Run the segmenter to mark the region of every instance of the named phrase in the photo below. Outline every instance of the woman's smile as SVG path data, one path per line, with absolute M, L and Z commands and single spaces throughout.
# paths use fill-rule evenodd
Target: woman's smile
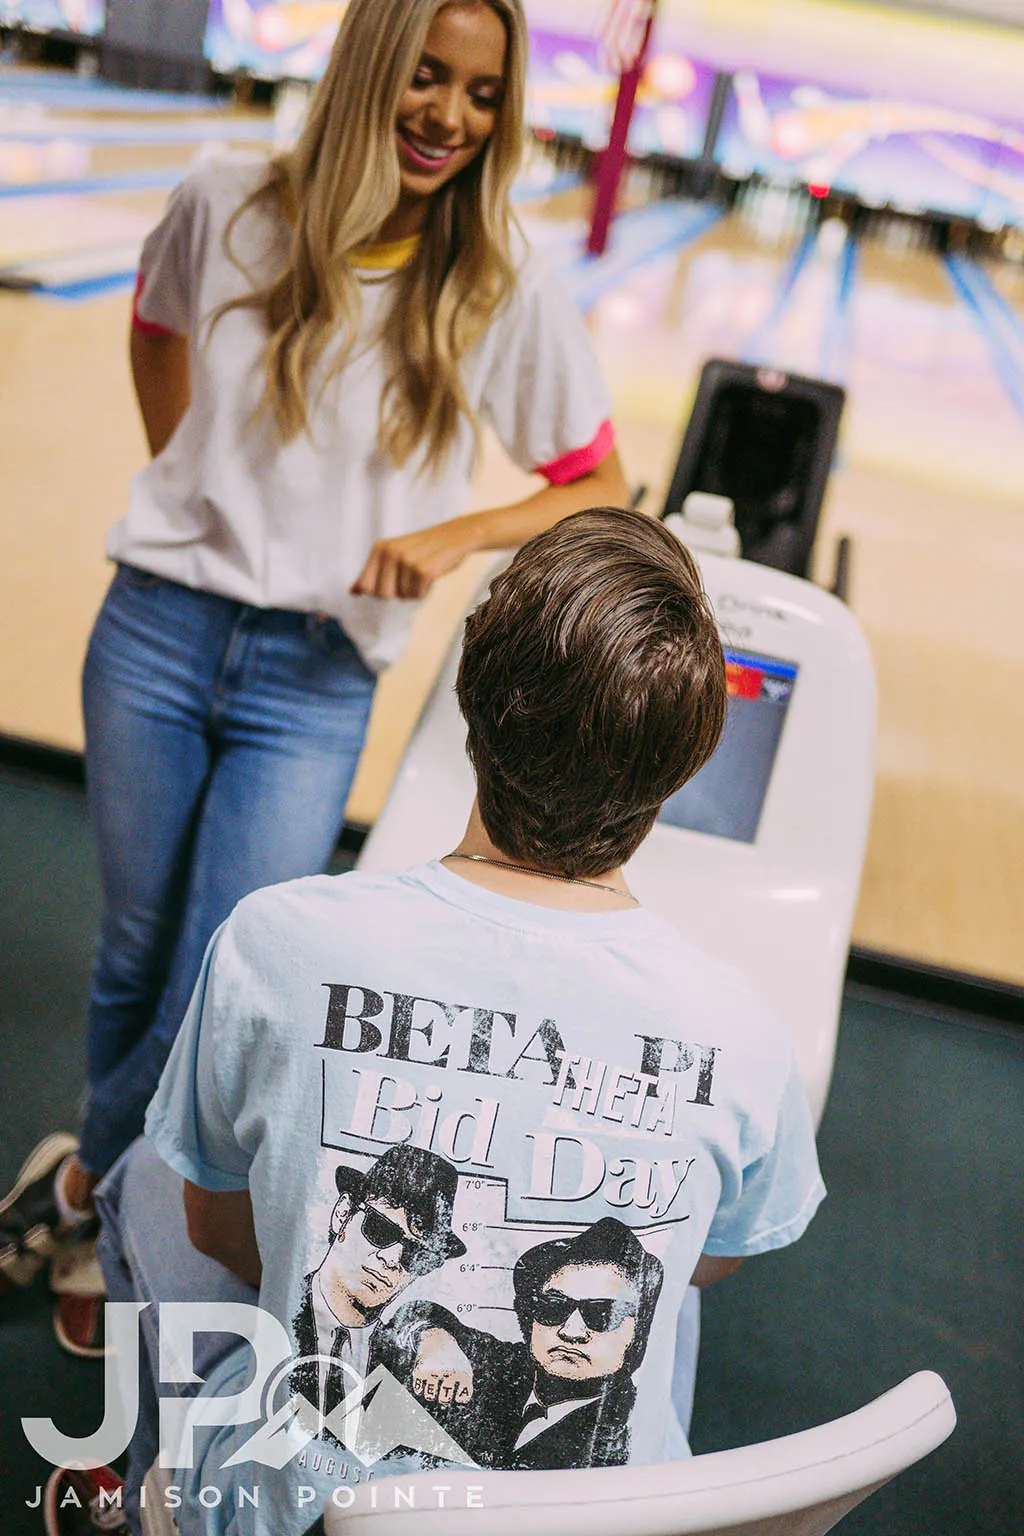
M 399 125 L 398 135 L 403 150 L 410 161 L 419 168 L 434 170 L 444 168 L 458 151 L 461 145 L 440 145 L 427 140 L 409 128 Z

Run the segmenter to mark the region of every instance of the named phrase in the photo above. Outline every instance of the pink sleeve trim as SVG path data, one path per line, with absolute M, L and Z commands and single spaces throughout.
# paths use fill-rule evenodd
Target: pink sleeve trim
M 178 334 L 169 328 L 146 320 L 139 314 L 138 303 L 144 284 L 144 276 L 140 270 L 137 278 L 133 301 L 132 322 L 133 329 L 144 335 L 154 337 L 166 336 Z
M 567 484 L 590 472 L 611 453 L 615 445 L 614 429 L 610 420 L 605 420 L 599 427 L 593 440 L 586 446 L 572 451 L 542 466 L 537 466 L 536 471 L 554 485 Z

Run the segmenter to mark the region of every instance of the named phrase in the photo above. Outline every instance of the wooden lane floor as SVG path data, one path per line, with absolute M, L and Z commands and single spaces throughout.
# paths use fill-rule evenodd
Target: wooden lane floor
M 838 536 L 853 538 L 852 606 L 868 635 L 879 682 L 878 769 L 874 815 L 854 939 L 864 946 L 1009 980 L 1024 980 L 1018 915 L 1024 905 L 1024 631 L 1019 619 L 1024 543 L 1020 488 L 1024 481 L 1024 424 L 994 371 L 991 354 L 936 255 L 866 242 L 857 254 L 839 378 L 849 390 L 838 461 L 825 505 L 816 554 L 816 576 L 828 584 Z M 592 319 L 606 373 L 617 391 L 618 418 L 627 428 L 642 417 L 663 451 L 650 475 L 658 507 L 701 358 L 744 355 L 771 305 L 771 288 L 797 241 L 754 240 L 751 225 L 733 215 L 669 270 L 647 269 L 597 309 Z M 793 371 L 821 374 L 831 251 L 812 256 L 770 338 L 772 362 Z M 1009 269 L 998 278 L 1008 298 L 1021 296 L 1018 274 Z
M 854 305 L 848 418 L 824 531 L 850 532 L 855 540 L 853 605 L 868 635 L 878 674 L 880 713 L 875 808 L 855 933 L 862 944 L 1009 980 L 1024 980 L 1019 914 L 1024 905 L 1024 639 L 1019 596 L 1024 575 L 1024 422 L 994 372 L 992 357 L 935 256 L 911 251 L 898 258 L 869 245 L 864 252 Z
M 823 518 L 818 575 L 827 581 L 837 534 L 854 538 L 852 605 L 868 633 L 880 685 L 879 773 L 874 820 L 855 939 L 872 947 L 983 974 L 1024 980 L 1017 914 L 1024 898 L 1022 639 L 1016 612 L 1024 550 L 1019 505 L 1024 429 L 995 376 L 988 352 L 935 257 L 918 251 L 898 255 L 870 242 L 859 251 L 841 363 L 849 393 L 840 457 Z M 145 455 L 125 361 L 130 293 L 124 288 L 76 304 L 0 291 L 0 393 L 5 431 L 0 581 L 0 730 L 73 748 L 82 744 L 77 682 L 87 634 L 110 573 L 102 553 L 105 530 L 123 509 L 128 479 Z M 765 333 L 781 366 L 819 371 L 836 253 L 816 248 L 775 325 L 768 324 L 800 230 L 770 231 L 734 213 L 673 257 L 638 267 L 596 304 L 590 323 L 609 384 L 630 479 L 648 484 L 650 510 L 663 501 L 701 362 L 709 355 L 739 356 Z M 483 568 L 478 560 L 440 584 L 419 615 L 410 653 L 382 680 L 364 761 L 349 802 L 351 820 L 374 820 L 426 693 Z M 158 216 L 166 194 L 156 190 L 0 199 L 0 261 L 103 239 L 139 238 Z M 88 174 L 182 167 L 198 148 L 125 142 L 94 146 Z M 531 485 L 489 441 L 473 498 L 478 506 L 509 500 Z M 528 209 L 526 222 L 555 244 L 574 241 L 583 209 L 577 194 Z M 991 274 L 1007 301 L 1024 311 L 1018 275 L 1008 268 Z

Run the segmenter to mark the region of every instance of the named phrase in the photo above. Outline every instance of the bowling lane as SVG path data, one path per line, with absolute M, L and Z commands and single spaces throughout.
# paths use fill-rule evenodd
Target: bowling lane
M 870 242 L 865 247 L 853 308 L 856 339 L 851 376 L 852 413 L 849 429 L 860 454 L 891 467 L 896 472 L 984 487 L 996 494 L 1011 494 L 1024 469 L 1024 421 L 996 371 L 987 335 L 957 291 L 941 259 L 923 251 L 895 253 Z
M 1024 481 L 1024 427 L 993 366 L 985 338 L 950 282 L 940 257 L 884 236 L 860 242 L 853 258 L 843 345 L 832 349 L 833 373 L 849 390 L 838 461 L 823 514 L 817 562 L 818 580 L 830 580 L 837 536 L 848 533 L 854 543 L 851 603 L 868 634 L 879 678 L 879 751 L 875 814 L 855 935 L 857 943 L 957 968 L 1021 980 L 1019 937 L 1012 914 L 1024 904 L 1024 808 L 1019 767 L 1024 757 L 1024 640 L 1018 618 L 1024 555 L 1018 488 Z M 763 205 L 734 213 L 676 260 L 640 269 L 596 307 L 591 324 L 611 384 L 630 475 L 652 486 L 649 507 L 662 503 L 700 363 L 708 356 L 759 356 L 783 368 L 819 374 L 836 317 L 843 254 L 837 232 L 819 235 L 782 308 L 777 304 L 800 241 L 800 230 L 769 225 Z M 1023 286 L 1012 268 L 986 269 L 1008 301 L 1020 303 Z
M 232 145 L 265 144 L 274 127 L 269 114 L 248 114 L 188 98 L 166 97 L 101 86 L 53 71 L 0 71 L 0 267 L 17 269 L 14 275 L 67 285 L 78 278 L 123 274 L 133 268 L 141 241 L 160 214 L 171 189 L 198 157 Z
M 1021 246 L 1022 253 L 1018 260 L 1012 263 L 1008 261 L 1002 262 L 989 268 L 989 274 L 996 288 L 1013 309 L 1019 320 L 1024 324 L 1024 235 L 1022 235 Z
M 815 234 L 807 235 L 808 199 L 781 197 L 748 199 L 674 259 L 639 268 L 595 307 L 591 326 L 616 397 L 617 413 L 631 474 L 651 487 L 650 507 L 660 505 L 670 476 L 702 363 L 712 355 L 762 363 L 792 371 L 842 379 L 845 366 L 840 307 L 846 247 L 845 230 L 834 224 Z
M 816 375 L 827 364 L 850 388 L 838 467 L 824 512 L 821 565 L 828 576 L 836 533 L 854 537 L 853 604 L 869 634 L 880 679 L 880 769 L 875 819 L 857 931 L 860 943 L 993 975 L 1020 978 L 1019 939 L 1009 915 L 1024 901 L 1020 774 L 1010 770 L 1024 755 L 1024 657 L 1012 617 L 1024 572 L 1019 506 L 1024 431 L 992 367 L 986 345 L 935 256 L 867 241 L 858 249 L 844 326 L 834 333 L 842 255 L 834 236 L 816 240 L 788 289 L 804 228 L 792 199 L 752 198 L 676 253 L 637 265 L 596 301 L 589 322 L 615 398 L 616 419 L 630 478 L 650 486 L 649 509 L 661 505 L 703 359 L 753 355 Z M 78 671 L 86 634 L 108 577 L 102 541 L 144 452 L 123 354 L 130 298 L 126 290 L 71 307 L 0 293 L 0 350 L 6 363 L 5 424 L 13 450 L 4 466 L 8 515 L 0 537 L 0 598 L 6 611 L 0 661 L 0 730 L 79 747 Z M 348 810 L 357 822 L 374 819 L 436 668 L 482 570 L 477 563 L 441 584 L 419 617 L 415 645 L 382 684 L 369 747 Z M 159 215 L 167 191 L 152 190 L 0 199 L 0 263 L 34 253 L 72 252 L 103 242 L 136 243 Z M 121 119 L 127 134 L 88 137 L 82 175 L 184 170 L 222 120 L 197 115 L 198 136 L 167 136 L 190 119 Z M 555 197 L 520 204 L 522 220 L 560 265 L 581 247 L 587 198 L 565 189 Z M 529 486 L 489 440 L 473 497 L 477 507 L 509 500 Z M 1018 268 L 986 268 L 990 280 L 1019 317 L 1024 311 L 1024 281 Z M 61 141 L 51 120 L 46 135 L 5 141 L 36 148 L 33 175 L 59 168 L 52 145 Z M 267 119 L 253 119 L 252 142 L 266 142 Z M 627 204 L 643 205 L 644 188 L 634 183 Z
M 42 193 L 47 192 L 49 184 L 93 177 L 129 177 L 160 172 L 165 173 L 168 187 L 186 173 L 196 154 L 196 146 L 190 143 L 142 144 L 119 142 L 92 144 L 57 137 L 39 142 L 5 140 L 0 125 L 0 190 L 17 187 L 36 188 Z
M 116 196 L 68 195 L 62 197 L 0 199 L 0 266 L 6 268 L 59 256 L 69 256 L 106 247 L 131 246 L 136 255 L 143 239 L 159 215 L 165 201 L 165 193 Z
M 615 400 L 617 424 L 630 480 L 649 486 L 648 508 L 657 508 L 663 502 L 703 361 L 709 356 L 741 357 L 748 340 L 768 318 L 793 245 L 791 233 L 768 245 L 758 244 L 751 229 L 737 215 L 728 215 L 677 255 L 640 267 L 597 303 L 590 318 L 592 334 Z
M 823 533 L 849 532 L 854 538 L 853 603 L 871 643 L 879 678 L 878 770 L 874 820 L 855 933 L 863 944 L 1008 979 L 1022 979 L 1019 942 L 1009 916 L 1024 900 L 1024 819 L 1020 767 L 1024 757 L 1024 634 L 1019 623 L 1019 595 L 1024 563 L 1018 491 L 1024 480 L 1024 424 L 995 368 L 986 337 L 955 290 L 939 257 L 925 251 L 893 249 L 875 241 L 865 244 L 853 305 L 849 404 L 841 443 L 842 465 L 833 482 Z

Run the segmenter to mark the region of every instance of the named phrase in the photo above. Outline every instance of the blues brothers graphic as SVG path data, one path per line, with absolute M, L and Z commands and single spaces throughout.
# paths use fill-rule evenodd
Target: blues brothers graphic
M 310 1202 L 310 1248 L 292 1325 L 298 1364 L 291 1385 L 326 1419 L 347 1399 L 353 1382 L 392 1378 L 438 1425 L 438 1457 L 494 1468 L 584 1467 L 627 1462 L 637 1385 L 664 1279 L 663 1257 L 672 1231 L 690 1218 L 685 1186 L 694 1159 L 680 1155 L 679 1124 L 683 1106 L 711 1106 L 717 1051 L 703 1043 L 623 1030 L 632 1058 L 618 1063 L 579 1052 L 556 1021 L 340 983 L 325 985 L 319 1187 Z

